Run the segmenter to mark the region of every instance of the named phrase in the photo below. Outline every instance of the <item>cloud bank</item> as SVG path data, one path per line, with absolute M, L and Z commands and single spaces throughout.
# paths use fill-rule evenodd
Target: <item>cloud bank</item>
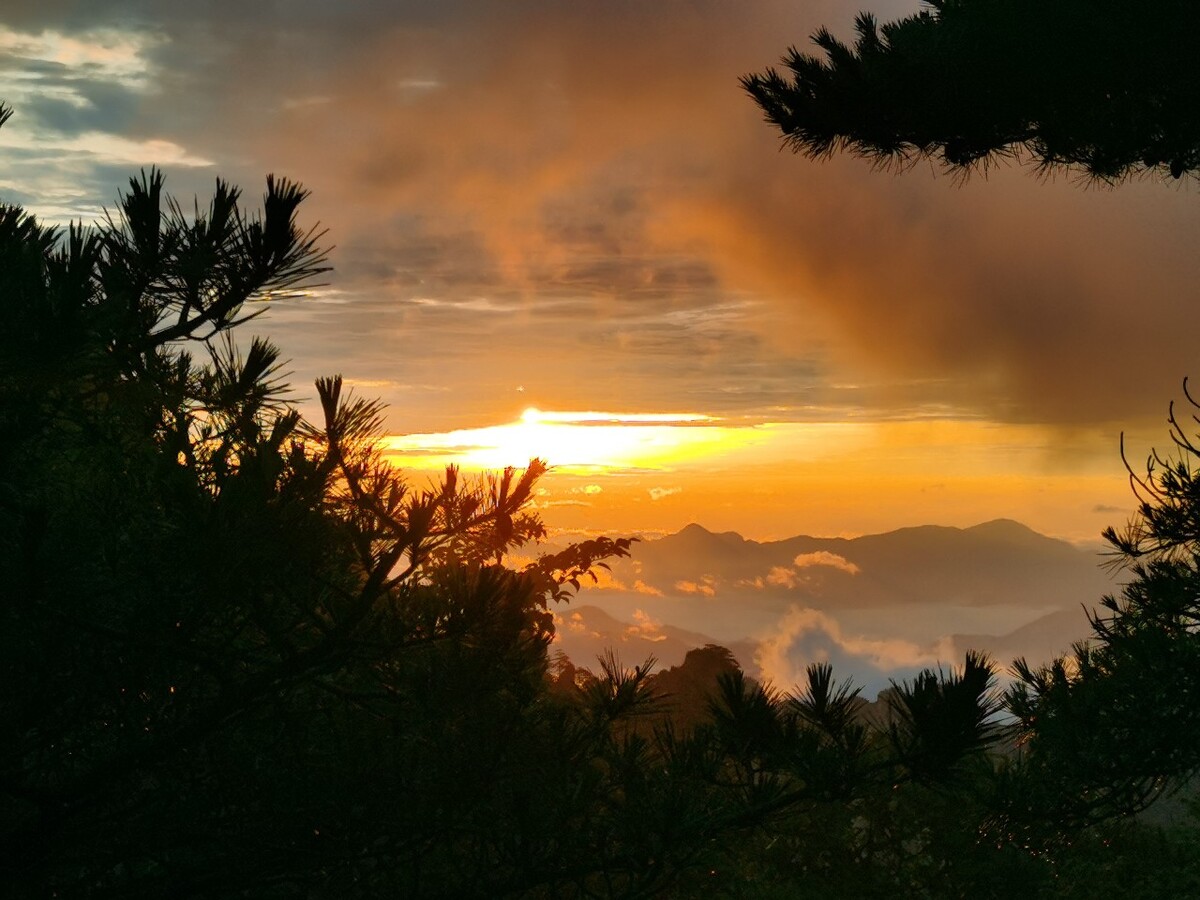
M 522 0 L 503 3 L 404 3 L 349 8 L 305 2 L 290 5 L 286 29 L 268 8 L 218 3 L 198 9 L 137 2 L 29 5 L 0 13 L 0 64 L 14 85 L 36 79 L 41 89 L 23 94 L 5 154 L 15 174 L 8 195 L 62 210 L 97 211 L 128 168 L 153 158 L 169 167 L 176 190 L 206 190 L 212 167 L 252 187 L 268 169 L 298 177 L 316 191 L 311 206 L 335 234 L 338 285 L 353 303 L 281 312 L 271 323 L 301 375 L 336 370 L 397 384 L 449 384 L 453 403 L 391 389 L 385 397 L 430 430 L 473 419 L 512 401 L 517 385 L 545 408 L 593 407 L 626 410 L 696 409 L 720 415 L 905 414 L 931 409 L 1071 427 L 1155 417 L 1195 359 L 1190 330 L 1200 270 L 1190 239 L 1200 225 L 1194 185 L 1131 184 L 1114 191 L 1080 189 L 1068 177 L 1043 184 L 1021 172 L 1000 170 L 964 185 L 919 168 L 897 177 L 848 158 L 816 163 L 789 156 L 736 85 L 737 76 L 770 64 L 823 23 L 846 33 L 859 4 L 763 2 L 750 7 L 712 2 L 566 4 Z M 911 10 L 908 3 L 877 8 L 881 17 Z
M 778 687 L 788 690 L 805 681 L 806 668 L 811 664 L 824 662 L 832 664 L 836 676 L 841 679 L 850 678 L 863 687 L 866 697 L 871 698 L 893 680 L 901 680 L 926 668 L 943 666 L 955 651 L 947 640 L 926 648 L 907 640 L 871 638 L 847 634 L 835 618 L 818 610 L 793 605 L 779 621 L 770 635 L 760 641 L 755 659 L 765 678 Z

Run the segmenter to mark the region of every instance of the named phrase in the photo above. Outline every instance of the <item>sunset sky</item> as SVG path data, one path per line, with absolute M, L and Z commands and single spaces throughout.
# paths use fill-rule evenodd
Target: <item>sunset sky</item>
M 888 18 L 917 10 L 912 2 L 582 2 L 353 2 L 173 3 L 45 1 L 6 4 L 0 15 L 0 97 L 17 111 L 0 133 L 0 196 L 54 221 L 96 220 L 139 166 L 161 165 L 176 196 L 204 198 L 221 175 L 257 199 L 268 171 L 299 180 L 313 192 L 301 219 L 327 227 L 334 272 L 312 296 L 272 308 L 250 328 L 273 337 L 290 360 L 298 399 L 308 404 L 313 377 L 340 372 L 360 393 L 387 401 L 388 453 L 420 480 L 450 459 L 469 467 L 520 464 L 536 453 L 557 467 L 538 498 L 552 527 L 609 531 L 674 530 L 692 521 L 758 538 L 868 532 L 921 523 L 964 525 L 1010 516 L 1046 533 L 1084 541 L 1127 516 L 1131 500 L 1117 448 L 1123 430 L 1134 462 L 1165 441 L 1165 409 L 1197 366 L 1200 206 L 1195 182 L 1141 181 L 1110 189 L 1083 186 L 1068 173 L 1048 182 L 1015 165 L 965 182 L 923 163 L 900 175 L 848 157 L 816 162 L 790 155 L 737 84 L 739 75 L 766 67 L 824 23 L 846 35 L 860 7 Z

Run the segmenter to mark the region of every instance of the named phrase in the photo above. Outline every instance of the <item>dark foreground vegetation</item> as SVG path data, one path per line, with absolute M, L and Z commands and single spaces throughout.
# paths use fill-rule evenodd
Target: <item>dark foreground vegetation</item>
M 991 661 L 970 655 L 952 672 L 928 672 L 868 704 L 823 665 L 787 694 L 749 680 L 721 647 L 694 650 L 682 666 L 654 675 L 607 658 L 593 672 L 549 655 L 554 608 L 604 559 L 628 553 L 628 540 L 595 539 L 520 569 L 506 565 L 507 553 L 544 533 L 528 504 L 542 465 L 471 482 L 450 469 L 438 486 L 411 486 L 379 456 L 380 409 L 331 378 L 317 382 L 322 418 L 307 422 L 288 401 L 275 348 L 258 338 L 235 343 L 230 335 L 265 302 L 305 302 L 295 294 L 325 271 L 320 235 L 299 226 L 300 187 L 269 178 L 261 214 L 244 212 L 237 191 L 219 182 L 207 209 L 185 213 L 153 171 L 133 180 L 110 220 L 89 231 L 46 229 L 17 207 L 0 210 L 0 585 L 0 892 L 19 897 L 1033 897 L 1171 897 L 1200 896 L 1200 873 L 1190 824 L 1159 830 L 1130 817 L 1184 782 L 1200 763 L 1200 599 L 1200 491 L 1186 434 L 1177 431 L 1178 456 L 1154 463 L 1140 484 L 1145 500 L 1129 532 L 1110 535 L 1131 580 L 1072 657 L 1041 669 L 1020 665 L 1017 686 L 1001 695 Z
M 1195 61 L 1194 36 L 1200 24 L 1200 8 L 1189 0 L 933 0 L 916 14 L 882 24 L 869 12 L 857 16 L 854 44 L 846 44 L 823 27 L 812 38 L 817 55 L 790 48 L 779 68 L 745 76 L 741 82 L 791 149 L 815 158 L 844 150 L 890 166 L 934 158 L 960 174 L 1006 158 L 1031 158 L 1041 171 L 1071 169 L 1097 181 L 1112 183 L 1149 171 L 1177 178 L 1200 173 L 1200 70 Z

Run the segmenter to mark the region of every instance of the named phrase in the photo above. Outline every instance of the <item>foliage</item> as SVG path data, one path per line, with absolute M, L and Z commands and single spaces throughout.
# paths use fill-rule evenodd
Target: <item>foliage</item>
M 326 269 L 320 232 L 296 224 L 304 189 L 269 176 L 261 215 L 243 213 L 239 192 L 219 180 L 208 208 L 184 211 L 154 170 L 132 180 L 113 215 L 92 230 L 46 228 L 18 207 L 0 207 L 0 255 L 5 328 L 0 343 L 0 639 L 0 874 L 11 892 L 93 896 L 277 894 L 493 896 L 558 879 L 586 879 L 610 862 L 582 839 L 568 869 L 559 845 L 613 781 L 586 774 L 602 748 L 569 708 L 546 695 L 546 649 L 554 631 L 550 607 L 607 555 L 627 554 L 628 540 L 597 540 L 539 560 L 520 572 L 501 566 L 506 551 L 545 534 L 527 507 L 542 463 L 475 481 L 450 468 L 440 485 L 416 491 L 378 453 L 381 407 L 346 393 L 338 377 L 317 382 L 323 421 L 307 423 L 288 401 L 277 349 L 260 338 L 241 348 L 231 335 L 269 300 L 296 302 Z
M 1139 811 L 1165 791 L 1173 791 L 1200 767 L 1200 716 L 1193 698 L 1200 695 L 1200 537 L 1196 472 L 1197 444 L 1187 435 L 1173 406 L 1169 417 L 1174 457 L 1151 453 L 1143 476 L 1128 465 L 1139 507 L 1126 529 L 1106 531 L 1117 564 L 1130 575 L 1119 596 L 1104 597 L 1101 612 L 1092 616 L 1092 638 L 1076 647 L 1071 655 L 1037 668 L 1018 660 L 1019 681 L 1010 692 L 1007 705 L 1018 718 L 1030 756 L 1032 783 L 1022 787 L 1020 805 L 1036 804 L 1015 818 L 1050 820 L 1060 830 Z
M 938 157 L 949 167 L 962 170 L 1025 150 L 1044 168 L 1076 167 L 1094 179 L 1112 182 L 1139 171 L 1156 170 L 1176 178 L 1200 169 L 1200 73 L 1194 63 L 1193 36 L 1199 23 L 1200 9 L 1185 0 L 1160 0 L 1139 4 L 1109 0 L 929 0 L 929 9 L 881 26 L 873 15 L 861 13 L 855 22 L 856 38 L 852 47 L 823 27 L 811 38 L 823 54 L 814 57 L 792 48 L 783 60 L 784 72 L 772 68 L 743 78 L 741 83 L 793 150 L 815 157 L 845 150 L 885 163 Z
M 1010 845 L 996 846 L 984 838 L 997 776 L 1001 733 L 994 718 L 998 702 L 992 667 L 985 659 L 972 655 L 960 671 L 925 672 L 912 682 L 896 684 L 874 703 L 866 703 L 851 684 L 836 682 L 828 663 L 809 666 L 806 682 L 788 695 L 754 683 L 740 672 L 722 675 L 713 694 L 711 724 L 699 728 L 692 739 L 707 742 L 715 762 L 710 780 L 717 789 L 739 796 L 749 828 L 743 840 L 712 861 L 707 872 L 699 868 L 685 875 L 681 897 L 706 892 L 729 897 L 879 897 L 1008 896 L 1014 884 L 1035 883 L 1045 867 Z
M 872 15 L 859 15 L 853 47 L 823 29 L 812 38 L 822 53 L 813 57 L 792 48 L 779 69 L 748 75 L 741 82 L 793 150 L 818 158 L 845 150 L 885 165 L 939 158 L 952 170 L 965 172 L 1006 156 L 1033 158 L 1042 170 L 1071 167 L 1093 180 L 1114 182 L 1139 173 L 1200 174 L 1200 76 L 1190 44 L 1200 10 L 1193 4 L 1170 0 L 1137 5 L 1106 0 L 931 0 L 930 9 L 881 26 Z M 990 772 L 965 773 L 964 791 L 988 784 L 980 798 L 979 840 L 1030 854 L 1041 868 L 1039 892 L 1046 896 L 1098 896 L 1095 886 L 1079 876 L 1090 866 L 1121 873 L 1133 896 L 1163 896 L 1194 879 L 1193 867 L 1177 867 L 1178 831 L 1159 833 L 1132 820 L 1164 795 L 1183 789 L 1200 768 L 1200 720 L 1194 700 L 1200 687 L 1200 490 L 1196 462 L 1200 446 L 1173 409 L 1170 415 L 1172 454 L 1151 454 L 1143 474 L 1127 464 L 1139 509 L 1127 527 L 1104 534 L 1129 581 L 1091 617 L 1092 635 L 1069 654 L 1040 667 L 1018 659 L 1003 705 L 1012 727 L 993 730 Z M 909 695 L 891 700 L 893 721 L 931 739 L 927 745 L 894 733 L 891 750 L 916 773 L 959 739 L 938 706 L 985 709 L 967 690 L 954 702 L 929 673 L 907 686 Z M 1170 876 L 1153 870 L 1160 864 L 1177 868 Z

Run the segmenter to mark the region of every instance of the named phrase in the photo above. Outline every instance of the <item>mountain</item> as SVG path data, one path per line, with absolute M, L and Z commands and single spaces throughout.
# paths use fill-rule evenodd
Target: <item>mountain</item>
M 1017 655 L 1044 662 L 1089 633 L 1084 610 L 1119 588 L 1097 554 L 1037 533 L 1015 521 L 1000 519 L 968 528 L 921 526 L 855 538 L 796 537 L 760 543 L 733 532 L 714 533 L 695 523 L 672 535 L 635 544 L 630 558 L 616 561 L 599 586 L 582 590 L 573 605 L 560 608 L 559 645 L 577 664 L 588 665 L 610 645 L 630 664 L 654 654 L 664 667 L 678 664 L 689 649 L 713 643 L 729 647 L 746 670 L 784 686 L 797 682 L 810 662 L 832 661 L 840 674 L 877 689 L 929 666 L 959 663 L 966 648 L 987 651 L 1004 669 Z
M 1045 662 L 1068 652 L 1074 643 L 1086 637 L 1091 629 L 1083 608 L 1074 608 L 1052 612 L 1003 635 L 971 634 L 954 634 L 952 640 L 960 655 L 968 649 L 984 651 L 1003 665 L 1018 657 L 1024 657 L 1033 662 Z
M 1098 558 L 1063 541 L 1043 536 L 1012 520 L 997 520 L 965 529 L 939 526 L 921 526 L 850 539 L 801 536 L 762 544 L 731 532 L 715 534 L 694 523 L 673 535 L 635 545 L 633 556 L 613 566 L 615 581 L 648 595 L 711 597 L 759 591 L 784 605 L 795 601 L 816 609 L 866 608 L 911 603 L 968 606 L 1008 605 L 1041 608 L 1091 604 L 1114 588 L 1111 577 L 1100 567 Z

